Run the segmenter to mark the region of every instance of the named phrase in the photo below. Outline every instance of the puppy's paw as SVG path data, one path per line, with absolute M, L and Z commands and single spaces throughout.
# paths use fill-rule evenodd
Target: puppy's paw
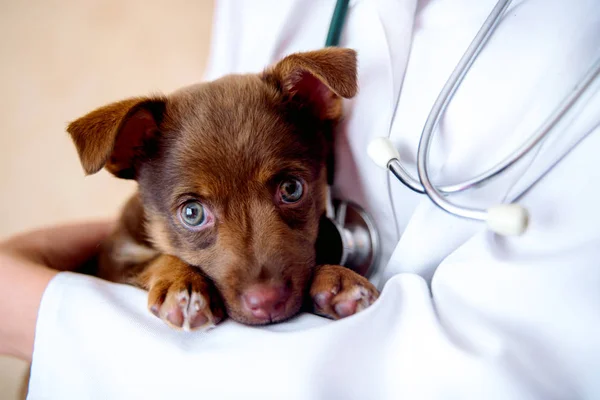
M 194 330 L 207 330 L 213 327 L 223 319 L 224 315 L 223 307 L 219 295 L 209 282 L 199 274 L 185 274 L 185 275 L 160 279 L 150 288 L 148 302 L 148 306 L 151 312 L 173 328 L 187 331 Z
M 357 313 L 368 307 L 378 298 L 379 294 L 377 290 L 368 280 L 349 269 L 341 266 L 333 265 L 319 266 L 316 272 L 310 290 L 310 295 L 312 299 L 314 312 L 319 315 L 334 319 L 344 318 Z

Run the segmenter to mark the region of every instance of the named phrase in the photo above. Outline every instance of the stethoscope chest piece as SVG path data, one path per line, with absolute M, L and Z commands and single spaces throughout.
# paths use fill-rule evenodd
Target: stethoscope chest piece
M 378 257 L 380 253 L 380 244 L 377 230 L 373 221 L 366 211 L 354 203 L 336 200 L 333 204 L 333 218 L 323 217 L 320 222 L 319 232 L 316 245 L 317 264 L 327 264 L 342 265 L 368 278 L 374 273 L 378 263 Z

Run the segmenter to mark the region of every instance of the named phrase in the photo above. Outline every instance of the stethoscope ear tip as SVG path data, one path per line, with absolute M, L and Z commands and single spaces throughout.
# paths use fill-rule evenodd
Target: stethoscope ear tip
M 367 154 L 375 164 L 384 169 L 388 169 L 388 164 L 394 159 L 399 159 L 400 157 L 398 152 L 395 147 L 389 139 L 385 137 L 379 137 L 372 139 L 367 148 Z
M 528 227 L 529 219 L 529 215 L 527 209 L 517 204 L 501 204 L 489 208 L 487 211 L 487 218 L 486 222 L 489 230 L 504 236 L 517 236 L 523 234 Z

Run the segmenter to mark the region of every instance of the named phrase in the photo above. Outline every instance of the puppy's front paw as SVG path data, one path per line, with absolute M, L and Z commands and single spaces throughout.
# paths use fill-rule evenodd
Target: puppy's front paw
M 214 326 L 224 318 L 225 314 L 223 304 L 220 296 L 213 284 L 196 269 L 176 257 L 169 255 L 161 255 L 150 263 L 144 271 L 137 277 L 136 284 L 149 291 L 148 302 L 149 310 L 173 328 L 187 330 L 208 329 Z
M 335 319 L 344 318 L 357 313 L 368 307 L 378 298 L 379 294 L 377 290 L 368 280 L 349 269 L 338 265 L 325 265 L 318 267 L 311 286 L 310 293 L 313 303 L 314 313 L 330 318 Z
M 176 329 L 191 330 L 207 330 L 213 327 L 222 320 L 225 314 L 221 299 L 218 293 L 211 283 L 198 273 L 194 271 L 188 271 L 180 274 L 171 273 L 158 277 L 149 287 L 148 307 L 153 314 L 160 318 L 170 326 Z

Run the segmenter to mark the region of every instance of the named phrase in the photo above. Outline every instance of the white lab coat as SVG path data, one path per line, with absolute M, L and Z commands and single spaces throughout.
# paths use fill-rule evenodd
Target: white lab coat
M 352 0 L 340 44 L 358 50 L 360 94 L 347 104 L 347 118 L 338 143 L 336 195 L 358 202 L 373 214 L 382 236 L 387 267 L 374 278 L 384 287 L 381 297 L 370 309 L 338 323 L 304 314 L 287 323 L 261 328 L 243 326 L 229 320 L 207 333 L 175 333 L 146 310 L 146 293 L 135 288 L 63 272 L 49 284 L 42 301 L 37 325 L 29 399 L 239 398 L 282 399 L 600 399 L 600 214 L 597 201 L 600 170 L 594 166 L 600 151 L 600 82 L 595 83 L 574 117 L 544 142 L 543 147 L 485 189 L 454 198 L 462 204 L 484 206 L 516 198 L 531 211 L 531 226 L 523 237 L 500 237 L 487 232 L 481 224 L 458 219 L 439 211 L 428 199 L 410 192 L 368 160 L 365 149 L 372 137 L 388 135 L 396 101 L 400 102 L 390 136 L 400 150 L 405 165 L 414 171 L 416 149 L 425 117 L 444 82 L 496 0 Z M 456 95 L 443 120 L 431 154 L 435 182 L 447 182 L 473 176 L 514 150 L 549 113 L 600 54 L 600 3 L 596 0 L 516 0 Z M 289 52 L 322 48 L 334 4 L 334 0 L 221 0 L 217 2 L 209 79 L 231 72 L 259 71 Z M 581 141 L 543 180 L 531 185 L 566 149 Z

